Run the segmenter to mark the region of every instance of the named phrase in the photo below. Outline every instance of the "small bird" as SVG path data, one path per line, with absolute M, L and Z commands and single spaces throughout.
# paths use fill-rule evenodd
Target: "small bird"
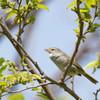
M 49 53 L 49 56 L 52 61 L 56 64 L 59 69 L 63 72 L 65 67 L 67 66 L 71 58 L 69 56 L 59 49 L 55 47 L 51 47 L 53 48 L 45 49 L 45 51 Z M 84 76 L 93 83 L 95 84 L 99 82 L 98 81 L 83 70 L 81 66 L 74 60 L 72 66 L 70 67 L 69 68 L 66 74 L 67 75 L 71 76 L 71 77 L 75 75 L 77 75 L 81 76 L 81 74 Z

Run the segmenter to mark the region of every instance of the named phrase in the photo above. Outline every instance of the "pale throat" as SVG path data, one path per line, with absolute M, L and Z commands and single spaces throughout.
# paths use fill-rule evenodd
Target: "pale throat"
M 49 56 L 51 59 L 56 60 L 58 58 L 59 58 L 60 55 L 56 53 L 52 54 L 54 53 L 50 53 Z

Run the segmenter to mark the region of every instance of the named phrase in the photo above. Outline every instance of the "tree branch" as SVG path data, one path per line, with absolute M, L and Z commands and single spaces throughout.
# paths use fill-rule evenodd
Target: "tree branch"
M 74 77 L 72 77 L 71 84 L 71 90 L 75 91 L 74 90 Z
M 25 55 L 25 54 L 15 41 L 16 41 L 13 37 L 5 23 L 2 19 L 1 15 L 0 17 L 0 24 L 4 32 L 4 35 L 6 35 L 15 48 L 20 56 L 21 57 Z M 42 86 L 42 87 L 44 90 L 46 94 L 50 100 L 56 100 L 56 99 L 50 90 L 47 86 Z M 29 66 L 27 66 L 30 70 L 31 68 L 31 73 L 34 74 L 40 75 L 38 73 L 29 61 L 25 56 L 24 62 Z M 39 83 L 44 83 L 44 80 L 38 80 Z
M 93 92 L 93 93 L 95 96 L 95 100 L 98 100 L 97 96 L 100 91 L 100 89 L 99 89 L 95 92 L 97 93 Z
M 89 24 L 85 32 L 84 33 L 85 36 L 89 31 L 91 25 L 94 21 L 97 16 L 97 5 L 95 8 L 94 16 L 92 20 L 91 19 L 91 23 L 90 21 Z
M 56 81 L 52 79 L 46 75 L 45 74 L 42 78 L 49 80 L 52 84 L 55 84 L 61 87 L 67 92 L 71 95 L 77 100 L 81 100 L 81 99 L 76 93 L 66 86 L 66 84 L 59 82 L 61 81 Z
M 79 20 L 80 30 L 78 39 L 76 43 L 75 49 L 72 56 L 70 62 L 69 60 L 69 64 L 65 67 L 65 70 L 62 75 L 60 81 L 63 82 L 64 82 L 65 76 L 66 78 L 66 74 L 67 72 L 69 67 L 71 67 L 75 57 L 78 51 L 78 50 L 81 40 L 83 33 L 83 23 L 80 12 L 79 4 L 79 0 L 77 0 L 77 13 Z
M 46 86 L 52 83 L 50 82 L 46 83 L 43 83 L 36 86 L 27 87 L 23 89 L 14 91 L 6 91 L 8 92 L 2 95 L 2 96 L 9 95 L 7 94 L 14 93 L 19 93 L 26 90 L 30 89 L 37 88 L 41 86 Z
M 28 59 L 28 58 L 32 61 L 36 68 L 40 69 L 38 70 L 42 73 L 44 72 L 40 71 L 42 70 L 37 67 L 40 67 L 36 64 L 38 63 L 33 62 L 35 61 L 31 59 L 26 52 L 19 43 L 20 42 L 18 42 L 14 39 L 6 25 L 2 19 L 2 17 L 0 17 L 0 24 L 4 32 L 4 33 L 8 38 L 16 49 L 19 54 L 21 57 L 25 55 L 29 57 L 27 58 L 26 56 L 24 60 L 25 62 L 28 66 L 28 68 L 32 71 L 29 71 L 33 74 L 35 74 L 39 75 L 32 65 L 31 64 Z M 43 88 L 50 100 L 56 100 L 52 93 L 51 92 L 48 87 L 43 85 L 42 88 L 43 86 Z M 72 95 L 72 96 L 78 100 L 80 97 L 79 97 L 72 91 L 67 87 L 64 87 L 62 84 L 62 88 L 66 89 L 64 90 L 66 91 Z M 44 81 L 42 80 L 38 80 L 39 83 L 44 83 Z M 56 81 L 55 83 L 57 84 Z

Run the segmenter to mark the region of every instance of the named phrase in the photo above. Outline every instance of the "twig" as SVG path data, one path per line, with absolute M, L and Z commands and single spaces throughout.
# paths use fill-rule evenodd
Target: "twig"
M 94 21 L 97 16 L 97 7 L 96 5 L 95 10 L 94 16 L 91 22 L 89 22 L 89 24 L 85 32 L 84 33 L 85 36 L 89 31 L 91 25 Z
M 21 20 L 22 16 L 21 18 L 20 8 L 22 0 L 19 1 L 17 0 L 18 6 L 18 15 L 20 19 L 19 26 L 19 32 L 17 36 L 18 36 L 17 40 L 19 43 L 19 39 L 21 43 L 22 42 L 21 39 L 20 35 L 23 33 L 21 27 L 22 21 Z
M 75 91 L 74 90 L 74 77 L 72 77 L 71 84 L 71 90 Z
M 99 91 L 100 93 L 100 89 L 98 89 L 95 94 L 95 92 L 92 93 L 95 95 L 95 100 L 98 100 L 97 96 L 98 96 Z
M 41 75 L 45 74 L 44 73 L 37 63 L 37 62 L 34 61 L 24 49 L 20 43 L 18 42 L 13 38 L 13 42 L 14 40 L 19 47 L 20 47 L 25 54 L 24 56 L 28 58 L 35 66 L 37 68 Z
M 61 81 L 56 81 L 52 79 L 46 75 L 43 76 L 45 77 L 41 77 L 48 80 L 53 84 L 55 84 L 61 87 L 67 92 L 73 96 L 76 100 L 81 100 L 81 99 L 76 93 L 66 86 L 66 84 L 59 82 Z
M 25 54 L 22 50 L 16 43 L 14 40 L 15 40 L 11 33 L 10 32 L 4 21 L 3 22 L 1 15 L 0 18 L 0 24 L 4 32 L 4 35 L 6 35 L 15 48 L 20 56 L 21 57 L 25 55 Z M 50 100 L 56 100 L 56 99 L 50 90 L 47 86 L 42 86 L 42 87 L 44 90 L 46 94 Z M 38 73 L 29 61 L 25 56 L 24 62 L 29 66 L 27 66 L 30 70 L 31 68 L 31 73 L 34 74 L 40 75 Z M 44 83 L 44 80 L 36 80 L 40 83 Z
M 26 21 L 26 19 L 29 13 L 29 11 L 26 12 L 26 13 L 23 11 L 22 15 L 20 12 L 20 8 L 22 1 L 22 0 L 19 1 L 17 1 L 18 5 L 18 10 L 17 10 L 19 18 L 20 18 L 19 27 L 19 31 L 17 35 L 17 41 L 21 43 L 22 43 L 21 36 L 24 31 L 23 29 L 24 29 L 27 24 Z M 25 15 L 23 19 L 23 26 L 22 24 L 22 20 L 21 20 L 23 15 L 24 15 L 25 14 Z
M 14 91 L 6 91 L 8 92 L 2 95 L 3 96 L 4 96 L 11 93 L 19 93 L 26 90 L 30 89 L 37 88 L 41 86 L 46 86 L 53 83 L 49 82 L 47 83 L 43 83 L 36 86 L 27 87 L 23 89 Z
M 79 20 L 80 29 L 80 33 L 78 39 L 76 43 L 75 49 L 72 56 L 70 62 L 69 60 L 69 64 L 65 67 L 65 70 L 62 75 L 60 81 L 63 82 L 64 82 L 64 80 L 66 76 L 67 71 L 69 68 L 69 66 L 70 68 L 72 64 L 77 52 L 78 52 L 78 50 L 81 40 L 83 32 L 83 23 L 80 12 L 79 4 L 79 0 L 77 0 L 77 13 Z

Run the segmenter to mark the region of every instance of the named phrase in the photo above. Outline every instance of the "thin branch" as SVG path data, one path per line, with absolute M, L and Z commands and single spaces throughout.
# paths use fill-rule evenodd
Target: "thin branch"
M 95 8 L 94 16 L 90 23 L 89 24 L 85 32 L 84 33 L 85 36 L 89 31 L 91 25 L 94 21 L 97 16 L 97 5 Z
M 56 81 L 52 79 L 46 75 L 45 74 L 42 78 L 49 80 L 52 84 L 55 84 L 61 87 L 67 92 L 73 96 L 76 100 L 81 100 L 81 99 L 76 93 L 66 86 L 66 84 L 59 82 L 61 81 Z
M 20 44 L 14 39 L 6 25 L 2 19 L 1 17 L 0 19 L 0 24 L 2 28 L 4 31 L 4 33 L 8 38 L 16 49 L 19 54 L 21 57 L 24 56 L 25 56 L 25 60 L 24 60 L 26 64 L 27 64 L 29 69 L 31 69 L 31 73 L 38 74 L 39 75 L 32 65 L 31 64 L 27 58 L 29 58 L 29 57 L 26 52 L 25 50 L 24 52 L 24 50 Z M 62 84 L 59 82 L 53 81 L 55 82 L 51 82 L 57 84 L 70 94 L 75 98 L 78 100 L 81 98 L 71 90 L 64 84 Z M 44 90 L 46 93 L 46 94 L 50 99 L 51 100 L 56 100 L 52 93 L 51 92 L 48 88 L 47 86 L 42 86 Z M 36 62 L 35 62 L 31 59 L 30 58 L 31 63 L 32 61 L 35 66 L 37 69 L 39 67 Z M 38 80 L 39 83 L 44 83 L 44 81 L 42 80 Z M 40 73 L 41 72 L 43 72 L 39 69 L 38 69 Z M 50 79 L 49 76 L 48 78 Z
M 98 96 L 99 91 L 100 93 L 100 89 L 98 89 L 95 94 L 95 92 L 92 93 L 95 95 L 95 100 L 98 100 L 97 96 Z
M 71 84 L 71 90 L 75 91 L 74 90 L 74 77 L 72 77 Z
M 80 12 L 79 4 L 79 0 L 77 0 L 77 14 L 79 19 L 80 31 L 78 39 L 76 43 L 75 49 L 72 56 L 70 62 L 69 60 L 69 64 L 65 67 L 65 70 L 62 75 L 60 81 L 63 82 L 64 82 L 64 80 L 66 76 L 66 74 L 68 70 L 71 66 L 73 62 L 77 52 L 78 52 L 78 50 L 81 40 L 83 33 L 83 23 Z
M 22 51 L 22 49 L 17 45 L 16 42 L 15 42 L 16 41 L 10 32 L 4 21 L 2 20 L 2 17 L 0 16 L 0 24 L 4 32 L 4 35 L 6 35 L 15 48 L 20 56 L 21 57 L 25 55 L 25 53 Z M 50 100 L 56 100 L 56 99 L 50 90 L 47 86 L 42 86 L 43 89 L 43 88 L 46 94 Z M 36 74 L 39 75 L 38 73 L 26 57 L 25 57 L 24 61 L 28 66 L 27 66 L 28 68 L 31 69 L 31 72 L 32 74 Z M 39 83 L 44 83 L 44 80 L 37 80 Z M 14 40 L 15 40 L 15 41 Z
M 41 86 L 46 86 L 53 83 L 49 82 L 47 83 L 43 83 L 36 86 L 27 87 L 23 89 L 14 91 L 6 91 L 8 92 L 2 95 L 2 96 L 9 95 L 7 94 L 14 93 L 19 93 L 26 90 L 30 89 L 37 88 Z
M 26 19 L 29 13 L 29 11 L 27 11 L 24 18 L 23 19 L 23 26 L 22 24 L 22 20 L 21 22 L 22 17 L 25 12 L 24 11 L 21 15 L 20 11 L 20 7 L 22 2 L 22 0 L 18 1 L 17 0 L 18 6 L 18 15 L 20 19 L 19 26 L 19 31 L 17 36 L 17 40 L 18 42 L 22 42 L 21 39 L 21 34 L 25 31 L 23 30 L 24 28 L 27 24 L 26 23 Z
M 20 43 L 18 42 L 13 38 L 13 42 L 14 40 L 19 47 L 20 47 L 25 54 L 24 56 L 28 58 L 35 66 L 37 68 L 41 75 L 45 74 L 44 73 L 37 63 L 37 62 L 34 61 L 24 49 Z

